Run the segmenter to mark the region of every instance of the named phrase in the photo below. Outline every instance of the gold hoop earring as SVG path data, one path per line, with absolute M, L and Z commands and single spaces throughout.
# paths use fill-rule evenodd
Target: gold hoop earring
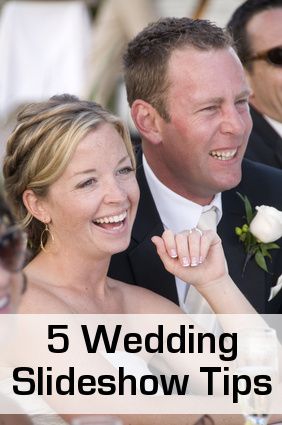
M 49 233 L 52 243 L 54 243 L 54 237 L 51 232 L 47 223 L 45 223 L 45 227 L 42 232 L 41 234 L 40 241 L 40 246 L 41 250 L 45 252 L 46 253 L 50 252 L 46 250 L 44 245 L 43 240 L 44 234 L 48 234 L 45 236 L 47 237 L 46 242 L 48 239 L 48 235 Z

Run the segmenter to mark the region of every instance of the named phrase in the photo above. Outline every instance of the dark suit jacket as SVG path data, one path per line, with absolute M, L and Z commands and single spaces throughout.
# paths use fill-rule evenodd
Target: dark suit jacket
M 281 249 L 272 251 L 272 263 L 268 266 L 272 274 L 268 274 L 258 267 L 254 260 L 250 260 L 242 278 L 242 270 L 245 258 L 244 248 L 234 233 L 235 226 L 243 226 L 245 213 L 243 203 L 235 192 L 238 191 L 242 194 L 247 195 L 251 203 L 254 207 L 258 205 L 270 205 L 282 210 L 282 171 L 246 160 L 243 160 L 243 177 L 239 187 L 222 193 L 223 216 L 218 227 L 218 232 L 222 240 L 230 275 L 255 308 L 261 313 L 275 313 L 282 312 L 282 290 L 271 302 L 267 301 L 271 286 L 275 284 L 282 271 L 282 237 L 279 241 Z M 163 227 L 147 183 L 141 161 L 141 156 L 139 152 L 139 164 L 137 174 L 141 195 L 135 223 L 133 227 L 131 242 L 129 248 L 124 252 L 113 256 L 110 267 L 109 275 L 119 280 L 145 287 L 177 303 L 178 299 L 174 276 L 165 270 L 150 237 L 157 235 L 162 235 Z
M 280 136 L 258 111 L 252 107 L 250 107 L 250 110 L 253 122 L 253 128 L 249 140 L 246 152 L 245 157 L 251 160 L 255 161 L 278 168 L 282 169 L 282 139 Z

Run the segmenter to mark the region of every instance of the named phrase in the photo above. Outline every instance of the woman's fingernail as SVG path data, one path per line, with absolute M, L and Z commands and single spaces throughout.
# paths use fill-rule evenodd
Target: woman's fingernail
M 188 259 L 188 257 L 183 257 L 182 260 L 182 265 L 185 267 L 189 267 L 190 263 Z
M 171 257 L 173 258 L 177 258 L 177 253 L 175 249 L 171 249 L 170 253 L 171 251 Z
M 203 257 L 201 255 L 199 259 L 199 264 L 202 264 L 204 261 Z
M 198 261 L 196 257 L 192 257 L 191 262 L 191 266 L 194 267 L 198 265 Z

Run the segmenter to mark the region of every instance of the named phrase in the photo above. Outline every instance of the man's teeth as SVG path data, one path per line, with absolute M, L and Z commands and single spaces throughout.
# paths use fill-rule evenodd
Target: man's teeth
M 99 224 L 108 223 L 117 223 L 122 221 L 126 218 L 127 214 L 127 211 L 125 211 L 125 212 L 119 215 L 111 216 L 100 218 L 96 220 L 94 220 L 94 222 Z
M 211 156 L 220 160 L 229 160 L 233 158 L 236 155 L 237 149 L 233 149 L 235 150 L 225 151 L 211 151 L 210 154 Z

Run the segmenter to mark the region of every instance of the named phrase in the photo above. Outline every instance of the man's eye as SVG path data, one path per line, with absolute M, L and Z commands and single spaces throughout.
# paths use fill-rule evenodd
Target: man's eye
M 248 104 L 248 99 L 244 99 L 246 98 L 242 99 L 239 99 L 236 103 L 236 104 L 243 105 Z
M 207 107 L 206 107 L 201 110 L 205 111 L 216 111 L 218 107 L 217 105 L 212 105 Z
M 118 174 L 122 175 L 126 175 L 134 171 L 133 167 L 127 166 L 128 167 L 124 167 L 118 170 Z
M 96 182 L 97 184 L 97 180 L 95 178 L 91 178 L 82 183 L 78 185 L 78 188 L 82 188 L 91 186 L 95 184 Z

